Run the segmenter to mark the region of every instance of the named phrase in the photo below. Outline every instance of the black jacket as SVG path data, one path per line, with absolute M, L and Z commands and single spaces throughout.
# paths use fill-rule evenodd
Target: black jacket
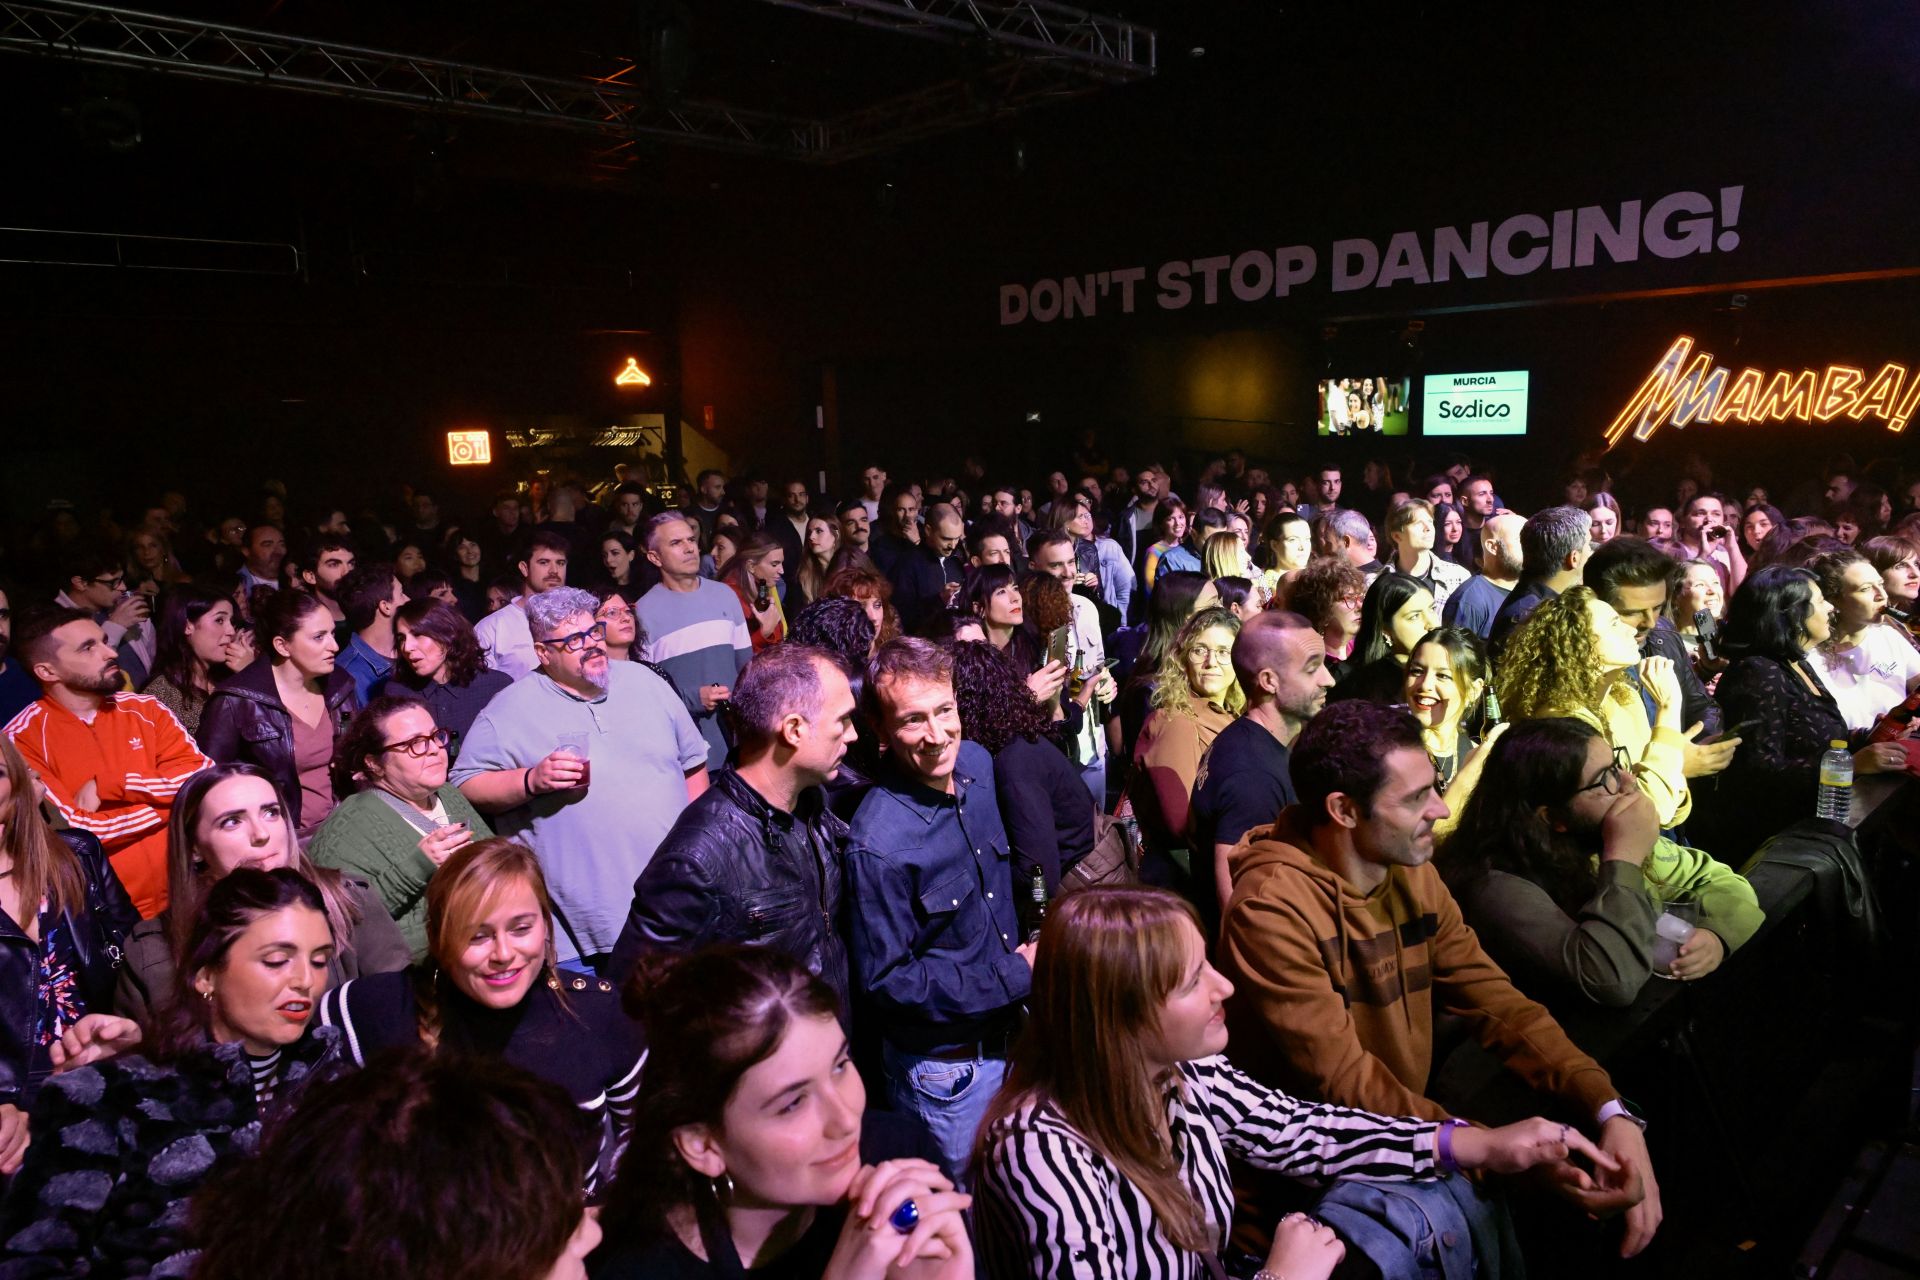
M 104 1013 L 114 1010 L 114 992 L 126 937 L 140 918 L 112 868 L 98 839 L 88 832 L 68 829 L 57 832 L 78 860 L 84 887 L 84 901 L 79 908 L 41 916 L 42 937 L 49 928 L 57 928 L 72 945 L 80 994 L 87 1012 Z M 40 947 L 13 921 L 0 914 L 0 1102 L 27 1107 L 33 1088 L 30 1080 L 39 1016 Z
M 1687 728 L 1696 723 L 1703 725 L 1702 738 L 1722 733 L 1724 719 L 1720 706 L 1707 692 L 1695 669 L 1681 636 L 1664 617 L 1641 642 L 1641 652 L 1647 657 L 1660 656 L 1669 658 L 1673 663 L 1682 696 L 1682 728 Z
M 683 811 L 636 882 L 633 905 L 613 953 L 610 972 L 617 986 L 624 983 L 644 955 L 662 949 L 687 952 L 718 941 L 773 946 L 808 965 L 846 1001 L 849 990 L 848 960 L 839 928 L 848 826 L 827 808 L 820 788 L 808 788 L 793 815 L 773 808 L 729 766 L 715 772 L 708 790 Z
M 202 717 L 199 739 L 201 749 L 218 763 L 248 762 L 265 770 L 279 786 L 295 829 L 301 826 L 301 792 L 295 760 L 291 713 L 282 702 L 273 678 L 271 661 L 261 658 L 219 684 L 208 698 Z M 337 743 L 348 721 L 360 707 L 351 673 L 337 668 L 328 678 L 324 690 L 326 711 Z

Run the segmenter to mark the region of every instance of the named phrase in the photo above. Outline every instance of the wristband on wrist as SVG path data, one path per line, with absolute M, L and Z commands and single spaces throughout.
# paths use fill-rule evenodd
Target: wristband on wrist
M 531 778 L 532 768 L 528 767 L 523 772 L 523 789 L 526 795 L 530 798 L 537 794 L 531 784 Z
M 1452 1136 L 1454 1129 L 1467 1126 L 1467 1122 L 1457 1117 L 1441 1123 L 1436 1138 L 1436 1162 L 1442 1170 L 1448 1173 L 1462 1173 L 1462 1168 L 1455 1157 L 1452 1148 Z

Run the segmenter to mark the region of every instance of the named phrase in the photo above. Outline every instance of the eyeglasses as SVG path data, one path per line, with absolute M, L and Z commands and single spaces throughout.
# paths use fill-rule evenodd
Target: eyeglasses
M 425 757 L 437 748 L 445 749 L 451 739 L 446 729 L 437 730 L 382 747 L 382 753 L 403 751 L 414 757 Z
M 582 631 L 538 642 L 548 647 L 563 650 L 569 653 L 577 653 L 589 646 L 604 641 L 607 629 L 605 622 L 596 622 L 594 625 Z
M 1337 597 L 1340 603 L 1357 608 L 1364 604 L 1365 597 L 1364 593 L 1356 593 Z
M 1214 647 L 1196 643 L 1188 648 L 1186 655 L 1191 662 L 1198 664 L 1210 661 L 1215 665 L 1224 666 L 1230 664 L 1233 650 L 1230 646 Z
M 603 617 L 599 620 L 603 623 L 616 619 L 632 619 L 635 615 L 632 609 L 622 605 L 621 606 L 603 607 L 601 611 Z
M 1575 795 L 1599 788 L 1609 795 L 1617 795 L 1624 789 L 1631 774 L 1632 756 L 1625 747 L 1615 746 L 1613 750 L 1612 764 L 1597 780 L 1576 790 Z
M 125 574 L 115 574 L 108 576 L 101 576 L 93 578 L 89 581 L 97 585 L 125 588 L 126 582 Z

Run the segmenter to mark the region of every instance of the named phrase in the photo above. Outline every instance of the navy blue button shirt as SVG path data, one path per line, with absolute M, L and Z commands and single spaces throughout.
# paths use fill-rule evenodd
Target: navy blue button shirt
M 893 768 L 884 768 L 852 818 L 847 866 L 852 962 L 856 982 L 878 1014 L 886 1040 L 908 1053 L 934 1053 L 1007 1031 L 1011 1010 L 1029 994 L 1031 971 L 1015 949 L 1022 940 L 1012 890 L 1009 841 L 996 804 L 992 757 L 980 744 L 964 741 L 956 763 L 953 794 L 933 790 Z

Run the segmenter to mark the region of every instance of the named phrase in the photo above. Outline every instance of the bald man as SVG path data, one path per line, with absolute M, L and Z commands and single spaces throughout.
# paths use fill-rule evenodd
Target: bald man
M 1244 716 L 1221 731 L 1200 766 L 1193 794 L 1190 849 L 1212 851 L 1212 877 L 1195 868 L 1195 891 L 1203 900 L 1199 905 L 1210 936 L 1217 930 L 1221 904 L 1231 895 L 1228 855 L 1249 830 L 1270 825 L 1282 809 L 1296 799 L 1289 772 L 1289 748 L 1306 723 L 1323 708 L 1334 679 L 1326 667 L 1323 637 L 1303 615 L 1284 611 L 1265 611 L 1245 620 L 1235 642 L 1231 661 L 1248 701 Z
M 1447 598 L 1442 621 L 1447 625 L 1467 628 L 1486 638 L 1502 605 L 1517 584 L 1523 566 L 1520 533 L 1525 524 L 1525 518 L 1508 510 L 1487 519 L 1480 529 L 1480 571 L 1464 586 Z

